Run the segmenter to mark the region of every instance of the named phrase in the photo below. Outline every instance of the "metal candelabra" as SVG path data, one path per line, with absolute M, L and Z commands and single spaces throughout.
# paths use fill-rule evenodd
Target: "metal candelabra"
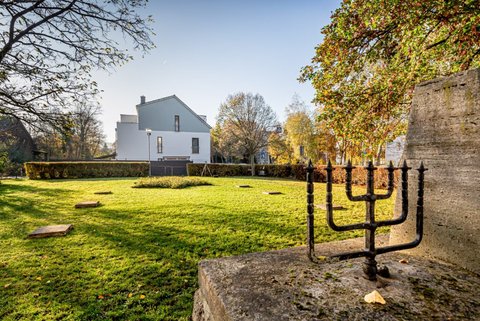
M 365 229 L 365 248 L 362 250 L 334 255 L 331 257 L 343 260 L 361 257 L 366 258 L 363 264 L 363 270 L 369 280 L 375 280 L 377 275 L 389 275 L 387 267 L 379 269 L 375 259 L 376 255 L 389 252 L 413 248 L 421 243 L 423 232 L 423 208 L 424 174 L 426 170 L 422 162 L 418 169 L 418 191 L 416 221 L 416 238 L 411 242 L 403 244 L 393 245 L 377 248 L 375 244 L 375 232 L 377 228 L 384 226 L 390 226 L 403 223 L 407 219 L 408 211 L 408 170 L 411 169 L 404 160 L 401 170 L 401 186 L 402 208 L 401 215 L 397 218 L 389 220 L 377 221 L 375 217 L 375 201 L 390 198 L 394 189 L 394 172 L 396 169 L 391 162 L 387 168 L 388 172 L 388 189 L 386 194 L 375 194 L 374 189 L 374 172 L 377 168 L 370 162 L 365 168 L 367 171 L 367 179 L 366 194 L 355 196 L 352 195 L 352 173 L 353 167 L 350 161 L 344 168 L 346 172 L 346 194 L 348 199 L 353 202 L 365 201 L 366 205 L 366 218 L 364 222 L 355 224 L 340 226 L 335 224 L 333 216 L 332 193 L 332 171 L 334 170 L 329 160 L 326 170 L 327 174 L 326 181 L 326 213 L 328 225 L 334 230 L 339 232 L 360 229 Z M 307 245 L 308 250 L 307 254 L 311 260 L 315 260 L 314 241 L 314 194 L 313 176 L 314 168 L 310 160 L 307 169 Z

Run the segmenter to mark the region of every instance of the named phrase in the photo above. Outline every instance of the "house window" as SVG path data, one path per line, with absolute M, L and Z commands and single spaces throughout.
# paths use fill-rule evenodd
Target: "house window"
M 179 115 L 175 115 L 174 118 L 175 131 L 178 132 L 180 131 L 180 122 Z
M 302 158 L 304 155 L 304 146 L 299 146 L 299 153 Z
M 199 138 L 192 138 L 192 154 L 198 154 L 199 152 Z
M 157 153 L 163 153 L 163 141 L 162 137 L 157 137 Z

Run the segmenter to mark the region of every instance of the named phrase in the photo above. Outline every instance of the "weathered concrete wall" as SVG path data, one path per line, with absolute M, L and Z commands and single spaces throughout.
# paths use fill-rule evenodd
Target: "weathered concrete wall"
M 416 86 L 411 111 L 405 149 L 403 156 L 411 167 L 418 168 L 421 159 L 429 170 L 425 173 L 425 184 L 424 239 L 418 248 L 409 250 L 410 254 L 426 255 L 452 262 L 480 274 L 480 256 L 478 252 L 480 245 L 480 70 L 471 70 L 446 77 L 424 82 Z M 409 218 L 407 222 L 392 229 L 390 243 L 395 244 L 413 240 L 415 231 L 416 198 L 417 188 L 417 172 L 412 170 L 409 176 Z M 400 192 L 397 197 L 395 214 L 400 216 L 401 198 Z

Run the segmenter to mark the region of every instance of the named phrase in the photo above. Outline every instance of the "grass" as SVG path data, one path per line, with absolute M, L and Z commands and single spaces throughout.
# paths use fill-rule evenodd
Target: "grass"
M 133 189 L 135 179 L 52 180 L 48 181 L 6 180 L 0 186 L 0 320 L 189 320 L 192 311 L 193 295 L 197 287 L 197 265 L 199 260 L 304 245 L 306 232 L 306 211 L 305 182 L 287 180 L 250 178 L 205 178 L 213 185 L 178 189 Z M 338 225 L 364 220 L 364 204 L 347 202 L 342 186 L 334 186 L 334 203 L 345 205 L 348 210 L 334 212 Z M 41 225 L 74 223 L 74 230 L 66 237 L 39 239 L 26 239 L 27 234 Z M 337 233 L 326 227 L 323 211 L 316 210 L 316 242 L 323 242 L 361 236 L 361 232 Z M 391 216 L 394 199 L 377 203 L 376 209 L 382 219 Z M 74 209 L 74 203 L 87 200 L 99 200 L 103 206 L 97 208 Z M 317 204 L 325 200 L 324 184 L 315 184 Z M 283 195 L 263 195 L 262 191 L 281 191 Z M 113 191 L 111 195 L 93 195 L 94 191 Z M 364 188 L 354 188 L 354 194 L 364 193 Z M 243 184 L 252 185 L 249 189 L 237 188 Z
M 169 188 L 178 189 L 195 186 L 211 185 L 211 183 L 203 179 L 196 177 L 186 177 L 170 176 L 165 177 L 148 177 L 139 179 L 132 187 L 139 188 Z

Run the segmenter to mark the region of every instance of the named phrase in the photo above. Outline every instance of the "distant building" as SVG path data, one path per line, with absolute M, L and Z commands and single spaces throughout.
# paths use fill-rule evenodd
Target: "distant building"
M 21 163 L 33 160 L 35 151 L 35 144 L 30 134 L 20 120 L 12 117 L 0 118 L 0 149 L 6 151 L 10 160 L 15 163 Z
M 392 161 L 394 165 L 398 165 L 404 149 L 406 136 L 405 135 L 397 137 L 393 142 L 389 143 L 386 145 L 385 158 L 386 163 L 388 163 Z
M 210 127 L 206 121 L 206 116 L 198 115 L 176 96 L 170 96 L 147 102 L 144 96 L 141 96 L 141 103 L 136 105 L 137 115 L 120 115 L 120 122 L 117 122 L 116 135 L 116 160 L 148 160 L 150 151 L 150 160 L 188 160 L 197 163 L 210 162 Z

